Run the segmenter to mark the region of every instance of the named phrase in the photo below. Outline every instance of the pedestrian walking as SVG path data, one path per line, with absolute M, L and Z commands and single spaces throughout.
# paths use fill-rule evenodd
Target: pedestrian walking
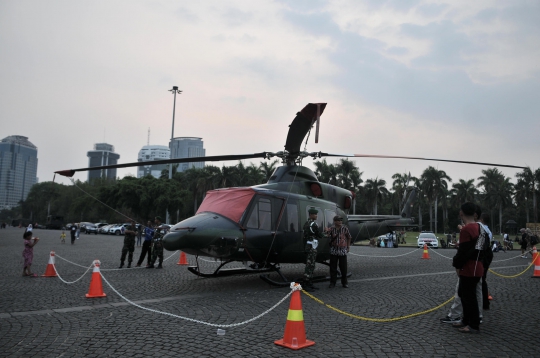
M 76 234 L 77 228 L 75 224 L 73 224 L 70 228 L 71 244 L 73 245 L 76 239 Z
M 38 243 L 39 239 L 38 237 L 32 237 L 32 231 L 27 231 L 23 234 L 24 244 L 24 249 L 22 254 L 24 262 L 23 271 L 23 276 L 28 277 L 37 277 L 37 275 L 31 272 L 31 267 L 33 260 L 33 247 Z

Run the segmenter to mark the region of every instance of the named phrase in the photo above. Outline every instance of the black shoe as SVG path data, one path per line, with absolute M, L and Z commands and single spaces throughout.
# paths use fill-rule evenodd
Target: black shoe
M 163 268 L 162 265 L 163 264 L 159 264 L 157 267 L 157 269 L 162 269 Z
M 348 288 L 348 284 L 343 284 L 343 286 L 342 284 L 343 288 Z
M 330 283 L 329 288 L 335 288 L 335 283 Z
M 147 265 L 146 268 L 149 269 L 154 268 L 154 266 L 152 263 L 151 265 Z
M 120 269 L 123 268 L 124 264 L 122 262 L 118 268 Z
M 127 268 L 131 268 L 131 262 L 129 262 L 127 266 Z

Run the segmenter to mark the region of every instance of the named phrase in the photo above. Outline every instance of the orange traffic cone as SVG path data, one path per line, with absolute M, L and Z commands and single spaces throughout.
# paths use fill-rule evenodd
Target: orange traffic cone
M 430 259 L 427 247 L 427 244 L 424 244 L 423 249 L 423 254 L 422 259 Z
M 187 260 L 186 254 L 183 252 L 181 252 L 179 258 L 179 263 L 178 261 L 177 265 L 189 265 L 188 261 Z
M 535 258 L 534 269 L 533 276 L 531 277 L 536 278 L 540 278 L 540 254 L 539 256 L 538 253 L 535 255 L 533 255 L 533 258 Z
M 284 338 L 274 342 L 275 344 L 295 350 L 314 345 L 315 342 L 306 339 L 305 330 L 301 300 L 299 290 L 295 290 L 292 295 L 285 328 Z
M 58 276 L 56 272 L 54 267 L 55 263 L 55 252 L 53 251 L 51 251 L 49 261 L 47 266 L 46 271 L 44 275 L 41 276 L 44 277 L 56 277 Z
M 536 246 L 533 246 L 532 253 L 532 259 L 531 263 L 534 264 L 535 262 L 535 258 L 537 254 L 537 251 Z
M 94 260 L 93 265 L 94 263 L 94 267 L 92 275 L 90 284 L 89 291 L 86 295 L 87 298 L 93 298 L 106 297 L 106 294 L 103 292 L 101 276 L 100 271 L 100 261 L 98 260 Z

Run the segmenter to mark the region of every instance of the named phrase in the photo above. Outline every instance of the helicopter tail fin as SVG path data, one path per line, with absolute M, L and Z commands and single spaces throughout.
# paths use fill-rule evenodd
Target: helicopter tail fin
M 401 217 L 404 218 L 411 218 L 412 208 L 416 200 L 417 193 L 418 189 L 415 187 L 408 187 L 406 191 L 406 195 L 404 195 L 404 202 L 406 198 L 406 200 L 401 213 Z M 407 195 L 407 192 L 411 192 Z

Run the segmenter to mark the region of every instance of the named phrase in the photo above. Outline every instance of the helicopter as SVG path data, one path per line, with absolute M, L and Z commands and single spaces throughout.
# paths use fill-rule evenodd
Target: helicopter
M 297 114 L 290 125 L 284 150 L 279 152 L 265 152 L 249 154 L 196 157 L 150 161 L 149 165 L 204 161 L 220 161 L 279 157 L 283 166 L 276 168 L 266 184 L 252 186 L 217 189 L 208 191 L 195 215 L 181 221 L 173 226 L 163 239 L 164 248 L 169 251 L 180 250 L 197 258 L 197 265 L 187 267 L 190 272 L 203 277 L 217 277 L 237 274 L 275 272 L 279 275 L 281 280 L 275 281 L 267 275 L 261 275 L 262 279 L 273 285 L 286 286 L 290 281 L 281 273 L 280 264 L 304 263 L 306 257 L 302 226 L 309 217 L 308 210 L 315 208 L 319 213 L 317 220 L 320 228 L 326 229 L 332 225 L 334 216 L 338 215 L 344 218 L 343 225 L 348 225 L 354 243 L 401 229 L 418 227 L 411 213 L 418 189 L 413 187 L 408 188 L 403 198 L 403 209 L 400 215 L 348 215 L 355 195 L 352 191 L 319 181 L 314 172 L 301 164 L 304 158 L 339 157 L 367 157 L 413 159 L 502 166 L 520 168 L 516 166 L 428 158 L 355 154 L 336 154 L 302 151 L 301 146 L 305 137 L 316 127 L 315 142 L 318 142 L 320 116 L 324 111 L 327 103 L 309 103 Z M 136 162 L 122 164 L 58 171 L 54 173 L 70 177 L 79 171 L 140 166 L 146 163 Z M 327 264 L 330 257 L 329 237 L 320 239 L 317 254 L 317 263 Z M 210 257 L 221 263 L 212 273 L 201 272 L 198 262 L 198 257 Z M 245 263 L 244 267 L 227 269 L 223 267 L 234 262 Z M 323 281 L 326 277 L 316 277 L 314 281 Z

